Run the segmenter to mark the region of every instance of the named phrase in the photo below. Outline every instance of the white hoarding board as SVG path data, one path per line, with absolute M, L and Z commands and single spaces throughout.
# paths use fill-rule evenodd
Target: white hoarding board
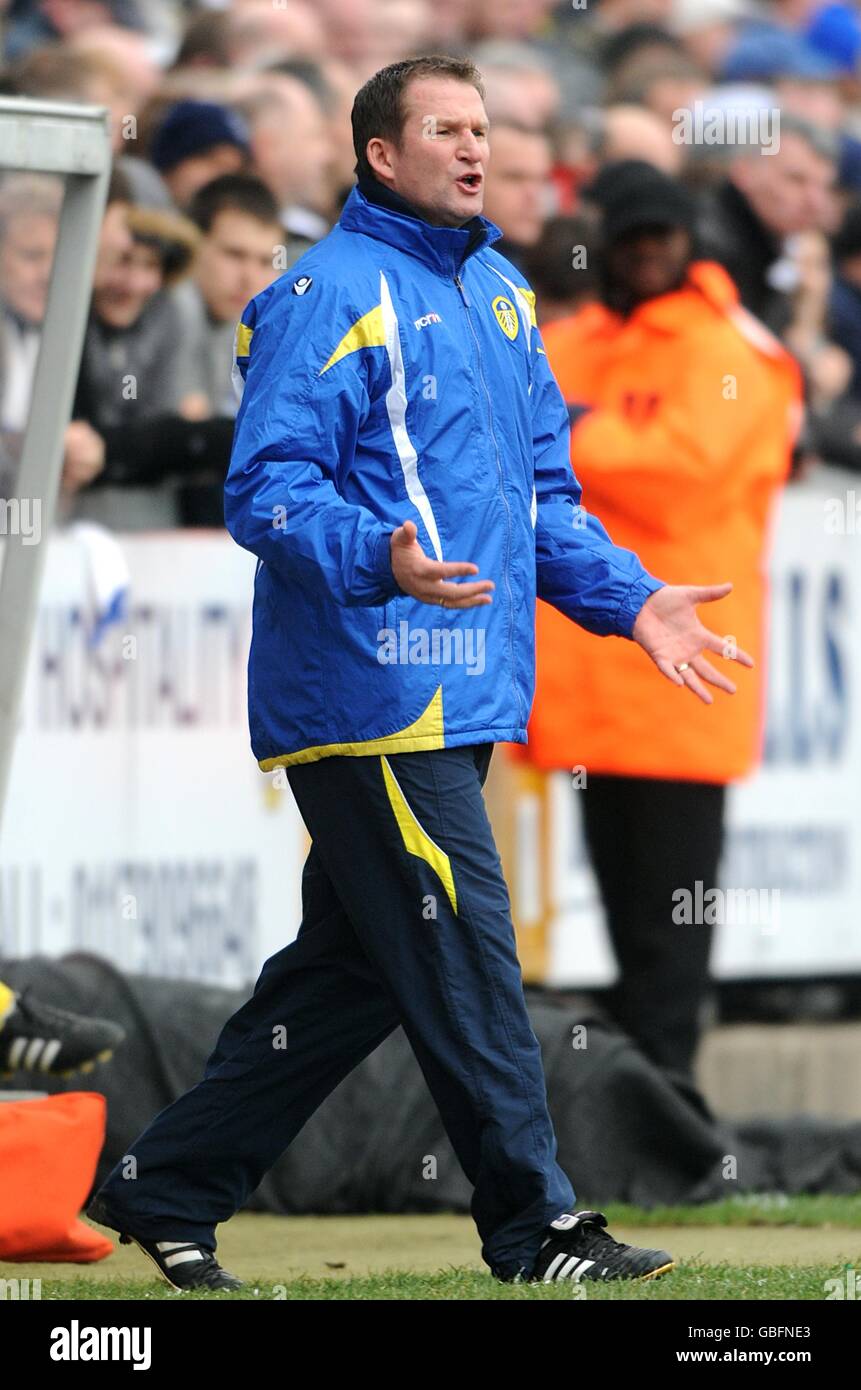
M 109 627 L 98 645 L 90 645 L 89 577 L 85 551 L 62 535 L 51 542 L 26 688 L 0 857 L 0 956 L 90 950 L 104 955 L 126 971 L 238 984 L 255 979 L 262 960 L 294 937 L 299 925 L 299 882 L 305 846 L 303 828 L 289 790 L 278 791 L 259 770 L 249 748 L 245 695 L 254 559 L 224 535 L 169 533 L 148 537 L 121 537 L 132 580 L 127 619 Z

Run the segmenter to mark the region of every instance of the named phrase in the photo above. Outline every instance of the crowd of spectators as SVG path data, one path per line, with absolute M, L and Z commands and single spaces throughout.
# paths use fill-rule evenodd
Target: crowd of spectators
M 721 262 L 737 282 L 743 305 L 790 348 L 804 371 L 807 413 L 797 452 L 799 468 L 816 459 L 856 467 L 861 456 L 861 17 L 853 5 L 804 0 L 434 0 L 236 0 L 226 4 L 144 0 L 0 0 L 0 95 L 105 105 L 110 111 L 115 166 L 98 251 L 91 310 L 65 456 L 63 515 L 96 518 L 117 529 L 221 524 L 220 487 L 236 404 L 230 381 L 232 337 L 244 305 L 331 228 L 354 181 L 350 111 L 355 90 L 380 66 L 424 52 L 471 56 L 483 73 L 491 126 L 491 155 L 484 211 L 504 232 L 498 248 L 519 266 L 535 288 L 540 323 L 565 316 L 596 294 L 601 252 L 591 189 L 622 161 L 643 160 L 688 186 L 698 199 L 698 254 Z M 0 180 L 0 495 L 11 491 L 44 315 L 62 190 L 49 177 L 6 172 Z

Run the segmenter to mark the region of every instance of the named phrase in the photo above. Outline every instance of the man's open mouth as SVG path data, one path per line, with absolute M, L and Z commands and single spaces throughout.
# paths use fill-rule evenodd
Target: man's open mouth
M 456 180 L 459 187 L 468 192 L 476 192 L 481 188 L 482 180 L 482 176 L 479 172 L 462 176 Z

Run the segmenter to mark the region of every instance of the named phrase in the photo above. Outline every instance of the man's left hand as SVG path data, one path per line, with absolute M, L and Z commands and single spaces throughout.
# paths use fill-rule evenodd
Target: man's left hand
M 735 694 L 735 684 L 713 667 L 703 652 L 713 652 L 747 667 L 754 667 L 753 657 L 736 646 L 733 638 L 722 638 L 701 624 L 696 611 L 697 604 L 719 600 L 731 592 L 733 585 L 728 582 L 719 585 L 699 586 L 665 586 L 651 594 L 638 614 L 632 633 L 633 639 L 641 645 L 664 675 L 676 685 L 685 685 L 706 704 L 713 704 L 713 697 L 702 682 L 706 682 L 729 694 Z

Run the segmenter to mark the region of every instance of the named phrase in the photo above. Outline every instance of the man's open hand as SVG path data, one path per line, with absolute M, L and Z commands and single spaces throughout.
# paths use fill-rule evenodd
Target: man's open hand
M 403 591 L 422 602 L 457 609 L 486 605 L 492 602 L 490 595 L 495 586 L 490 580 L 461 583 L 445 582 L 455 577 L 478 574 L 478 566 L 469 562 L 441 562 L 428 558 L 417 541 L 417 527 L 409 519 L 394 531 L 391 538 L 391 561 L 392 571 L 399 586 Z
M 721 599 L 732 591 L 732 583 L 708 586 L 665 586 L 650 595 L 637 617 L 632 634 L 633 639 L 641 645 L 665 676 L 676 685 L 687 685 L 704 703 L 713 704 L 713 697 L 703 684 L 703 680 L 732 695 L 736 689 L 734 683 L 715 669 L 703 654 L 704 649 L 749 667 L 754 667 L 753 658 L 726 638 L 722 638 L 705 627 L 697 616 L 696 605 Z M 677 668 L 686 664 L 686 669 L 680 673 Z

